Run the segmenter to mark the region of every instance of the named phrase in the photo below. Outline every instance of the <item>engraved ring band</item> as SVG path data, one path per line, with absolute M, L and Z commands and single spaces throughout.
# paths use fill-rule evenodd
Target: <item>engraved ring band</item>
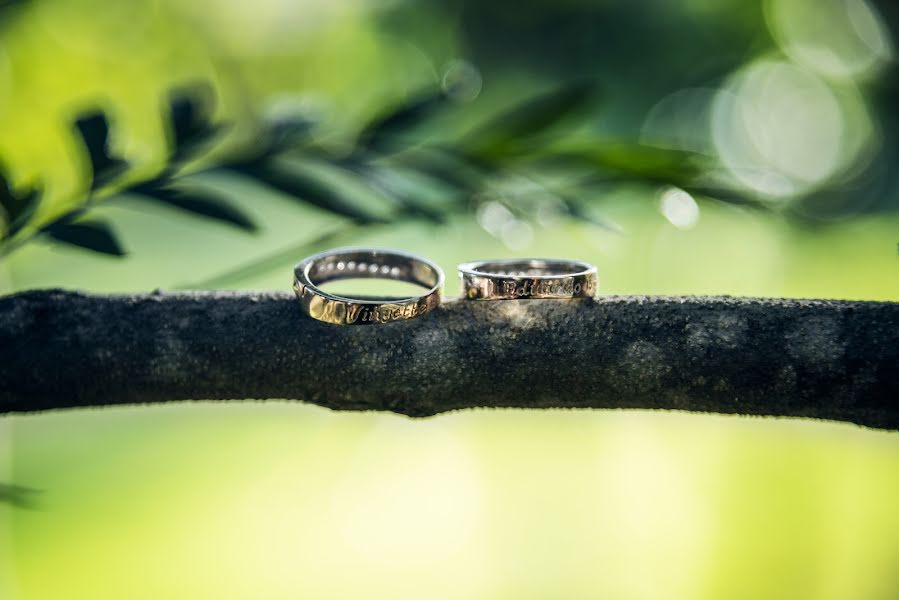
M 369 324 L 381 324 L 418 317 L 433 310 L 440 304 L 444 278 L 442 270 L 431 262 L 411 254 L 393 250 L 351 247 L 334 249 L 311 256 L 298 263 L 294 270 L 294 290 L 304 311 L 315 319 L 329 323 L 344 325 Z M 369 297 L 351 298 L 323 291 L 319 286 L 330 281 L 357 278 L 388 279 L 412 283 L 427 289 L 422 295 L 395 299 L 391 298 Z
M 596 267 L 589 263 L 579 261 L 548 259 L 513 259 L 511 260 L 488 260 L 461 264 L 458 268 L 461 277 L 463 297 L 470 300 L 547 299 L 592 298 L 598 290 L 598 277 Z

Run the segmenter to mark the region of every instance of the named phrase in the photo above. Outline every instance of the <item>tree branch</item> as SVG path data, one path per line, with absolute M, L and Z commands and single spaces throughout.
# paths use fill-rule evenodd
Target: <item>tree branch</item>
M 334 409 L 391 411 L 417 417 L 468 407 L 513 407 L 644 408 L 834 419 L 872 427 L 899 429 L 899 303 L 684 297 L 606 297 L 596 301 L 449 302 L 429 316 L 385 325 L 340 327 L 317 322 L 302 314 L 292 297 L 281 293 L 190 293 L 125 296 L 94 296 L 51 289 L 0 298 L 0 413 L 37 411 L 46 409 L 193 399 L 296 398 Z

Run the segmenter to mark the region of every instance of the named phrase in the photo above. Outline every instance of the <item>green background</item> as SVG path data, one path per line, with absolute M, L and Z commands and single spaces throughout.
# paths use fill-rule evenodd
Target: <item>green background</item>
M 40 490 L 31 509 L 0 503 L 0 599 L 25 600 L 332 598 L 893 599 L 899 593 L 899 436 L 835 423 L 653 412 L 472 410 L 418 421 L 392 415 L 336 413 L 300 404 L 271 401 L 79 410 L 0 418 L 0 480 Z M 70 2 L 37 0 L 0 16 L 0 158 L 21 185 L 41 179 L 48 192 L 40 214 L 49 218 L 84 198 L 84 159 L 67 123 L 80 108 L 101 104 L 118 119 L 113 145 L 148 174 L 162 164 L 166 146 L 159 101 L 170 86 L 199 79 L 214 81 L 221 100 L 218 117 L 236 122 L 234 136 L 251 135 L 250 117 L 273 101 L 326 107 L 326 125 L 338 141 L 383 104 L 431 82 L 445 62 L 461 55 L 482 57 L 484 91 L 471 110 L 475 116 L 551 79 L 460 42 L 451 20 L 438 10 L 393 3 L 330 2 Z M 369 227 L 238 181 L 213 180 L 262 226 L 256 235 L 123 198 L 97 208 L 118 230 L 130 256 L 118 259 L 36 240 L 1 260 L 0 291 L 57 286 L 101 292 L 132 292 L 176 288 L 289 289 L 291 264 L 313 250 L 322 233 L 335 233 L 329 243 L 396 247 L 430 256 L 450 274 L 446 295 L 456 295 L 455 264 L 480 257 L 564 256 L 598 263 L 602 294 L 709 294 L 899 300 L 899 219 L 894 212 L 848 211 L 851 217 L 811 226 L 768 212 L 697 198 L 698 222 L 680 228 L 660 211 L 661 188 L 621 185 L 589 200 L 608 227 L 560 217 L 526 224 L 512 240 L 492 235 L 470 214 L 453 216 L 443 226 L 411 221 Z M 662 19 L 694 18 L 724 36 L 765 37 L 779 8 L 745 9 L 746 3 L 687 2 Z M 644 81 L 621 73 L 598 129 L 629 133 L 666 84 L 657 73 Z M 796 60 L 771 39 L 742 49 L 736 66 Z M 821 13 L 839 57 L 865 55 L 839 49 L 839 25 L 809 3 L 786 2 L 791 24 Z M 402 36 L 375 18 L 383 10 L 407 17 Z M 645 56 L 663 74 L 681 54 Z M 265 267 L 234 277 L 233 268 L 271 256 Z M 878 74 L 871 70 L 853 80 L 860 98 Z M 835 89 L 851 85 L 829 74 L 824 80 Z M 540 14 L 540 3 L 523 3 L 522 12 Z M 622 11 L 620 3 L 594 3 Z

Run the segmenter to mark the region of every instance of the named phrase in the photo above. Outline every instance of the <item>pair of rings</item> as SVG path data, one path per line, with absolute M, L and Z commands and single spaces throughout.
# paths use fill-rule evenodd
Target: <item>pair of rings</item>
M 432 311 L 440 305 L 445 273 L 431 261 L 412 254 L 393 250 L 362 248 L 339 248 L 307 257 L 295 266 L 293 288 L 304 311 L 317 320 L 335 324 L 381 324 L 418 317 Z M 547 259 L 480 260 L 459 265 L 464 298 L 472 300 L 546 299 L 592 298 L 598 290 L 597 267 L 585 262 Z M 423 287 L 426 291 L 420 295 L 403 298 L 361 297 L 353 298 L 326 292 L 319 286 L 331 281 L 356 278 L 372 278 L 398 280 Z

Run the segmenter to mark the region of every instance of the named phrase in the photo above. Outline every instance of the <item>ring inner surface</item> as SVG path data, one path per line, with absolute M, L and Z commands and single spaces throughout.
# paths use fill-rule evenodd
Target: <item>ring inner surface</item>
M 491 262 L 481 263 L 473 267 L 472 271 L 480 275 L 493 276 L 532 277 L 561 276 L 569 276 L 584 273 L 587 269 L 585 265 L 567 262 L 550 263 L 543 261 L 522 261 L 518 262 Z
M 307 273 L 309 281 L 317 286 L 331 281 L 364 278 L 397 280 L 415 284 L 425 288 L 432 288 L 437 285 L 439 278 L 437 271 L 428 264 L 409 257 L 384 253 L 358 252 L 360 253 L 344 253 L 323 257 L 310 264 Z

